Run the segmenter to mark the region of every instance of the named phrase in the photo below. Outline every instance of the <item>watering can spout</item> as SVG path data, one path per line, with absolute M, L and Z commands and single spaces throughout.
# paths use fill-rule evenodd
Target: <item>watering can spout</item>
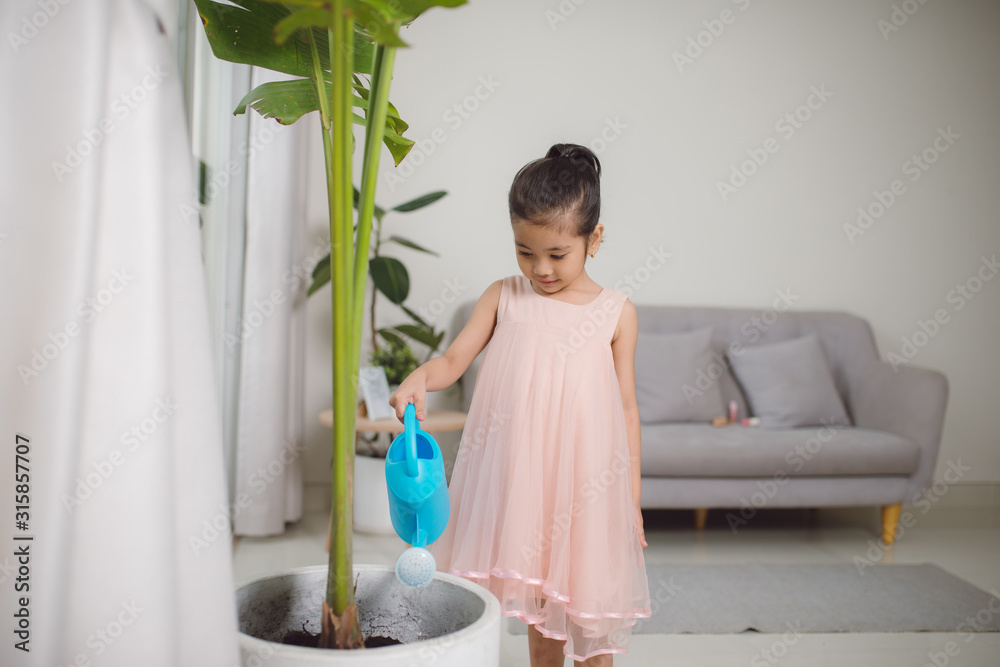
M 426 547 L 427 543 L 427 532 L 421 529 L 417 529 L 414 533 L 411 539 L 411 546 L 418 547 Z

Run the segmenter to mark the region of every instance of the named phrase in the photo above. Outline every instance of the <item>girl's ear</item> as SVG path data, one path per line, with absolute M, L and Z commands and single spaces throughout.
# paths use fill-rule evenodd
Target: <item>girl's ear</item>
M 599 248 L 604 228 L 603 224 L 598 223 L 589 238 L 587 244 L 587 253 L 593 257 Z

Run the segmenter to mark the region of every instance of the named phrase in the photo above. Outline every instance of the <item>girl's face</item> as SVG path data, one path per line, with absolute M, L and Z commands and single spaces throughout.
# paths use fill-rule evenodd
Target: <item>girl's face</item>
M 520 270 L 536 287 L 539 292 L 553 294 L 572 285 L 585 274 L 584 265 L 588 252 L 596 252 L 603 226 L 599 225 L 589 239 L 559 229 L 576 229 L 576 224 L 562 224 L 560 220 L 553 225 L 537 225 L 515 219 L 512 225 L 517 259 Z

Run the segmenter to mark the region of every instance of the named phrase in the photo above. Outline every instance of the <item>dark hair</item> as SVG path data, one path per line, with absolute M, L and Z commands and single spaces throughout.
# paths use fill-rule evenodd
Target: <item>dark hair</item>
M 542 225 L 552 224 L 556 217 L 571 212 L 576 213 L 577 227 L 572 231 L 580 236 L 589 237 L 597 225 L 600 214 L 600 183 L 601 165 L 595 154 L 585 147 L 574 144 L 556 144 L 551 147 L 544 157 L 528 163 L 516 174 L 510 189 L 508 199 L 511 218 Z

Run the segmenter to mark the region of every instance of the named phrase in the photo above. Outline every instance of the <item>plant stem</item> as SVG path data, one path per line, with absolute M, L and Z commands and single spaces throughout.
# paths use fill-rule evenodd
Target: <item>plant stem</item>
M 379 290 L 373 286 L 372 293 L 372 297 L 370 309 L 370 322 L 373 351 L 377 352 L 379 349 L 377 338 L 377 329 L 375 316 L 376 310 L 376 301 Z M 372 255 L 374 257 L 378 257 L 380 252 L 381 238 L 382 217 L 375 213 L 375 246 Z
M 314 74 L 320 110 L 321 123 L 324 130 L 324 134 L 327 134 L 330 128 L 329 100 L 326 96 L 324 76 L 315 40 L 311 27 L 307 32 L 314 66 Z M 329 168 L 327 168 L 328 184 L 328 198 L 331 192 L 329 178 L 332 174 Z
M 324 133 L 324 152 L 327 157 L 328 188 L 331 234 L 331 271 L 333 319 L 333 390 L 334 412 L 333 435 L 331 538 L 326 601 L 338 618 L 354 600 L 352 549 L 353 515 L 353 483 L 355 408 L 357 391 L 356 363 L 351 360 L 354 338 L 358 337 L 360 320 L 352 321 L 350 304 L 353 292 L 351 270 L 353 266 L 352 163 L 353 140 L 351 86 L 353 71 L 353 22 L 346 14 L 343 0 L 335 0 L 328 38 L 332 78 L 331 130 Z
M 369 261 L 369 249 L 379 162 L 389 99 L 389 91 L 394 64 L 395 48 L 377 43 L 374 54 L 366 119 L 365 144 L 358 211 L 357 253 L 355 258 L 354 287 L 354 312 L 358 321 L 362 320 Z M 378 289 L 373 289 L 371 317 L 373 349 L 378 349 L 375 324 L 375 295 Z M 352 352 L 352 358 L 357 364 L 360 356 L 360 336 Z M 376 252 L 380 241 L 376 237 Z M 381 222 L 379 218 L 378 233 L 380 234 Z
M 377 329 L 375 321 L 376 303 L 376 299 L 378 291 L 377 288 L 373 290 L 370 311 L 371 330 L 373 353 L 378 351 L 380 349 L 377 340 Z

